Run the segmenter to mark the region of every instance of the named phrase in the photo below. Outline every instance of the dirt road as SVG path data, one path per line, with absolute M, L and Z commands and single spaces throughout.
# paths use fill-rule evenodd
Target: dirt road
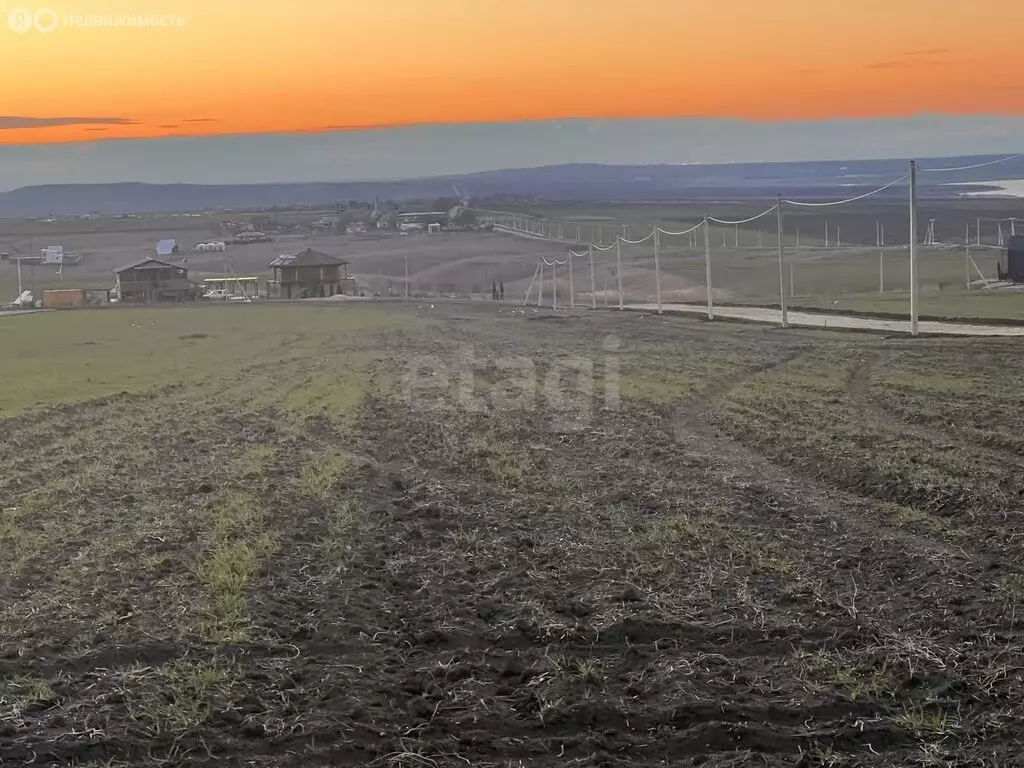
M 825 313 L 790 311 L 788 315 L 788 323 L 793 326 L 836 329 L 867 330 L 901 333 L 910 333 L 909 320 L 892 320 Z M 1024 336 L 1024 326 L 978 325 L 951 322 L 919 321 L 920 334 L 956 336 L 977 336 L 1011 337 Z M 729 307 L 714 307 L 715 317 L 737 319 L 765 323 L 777 324 L 781 322 L 781 312 L 776 309 L 760 307 Z M 662 303 L 662 312 L 706 315 L 707 307 L 703 305 Z M 657 312 L 657 304 L 628 304 L 625 309 Z

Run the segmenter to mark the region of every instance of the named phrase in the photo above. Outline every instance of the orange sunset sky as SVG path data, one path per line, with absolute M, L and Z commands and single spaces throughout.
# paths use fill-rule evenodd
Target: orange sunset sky
M 384 2 L 336 0 L 158 0 L 45 2 L 62 22 L 53 32 L 15 32 L 7 22 L 15 6 L 36 11 L 40 4 L 19 1 L 0 6 L 0 144 L 25 144 L 135 137 L 310 131 L 429 122 L 505 121 L 562 117 L 650 117 L 695 115 L 765 120 L 900 116 L 925 112 L 953 114 L 1024 114 L 1024 2 L 1017 0 L 712 0 L 395 0 Z M 68 18 L 118 13 L 174 16 L 184 23 L 158 29 L 69 27 Z

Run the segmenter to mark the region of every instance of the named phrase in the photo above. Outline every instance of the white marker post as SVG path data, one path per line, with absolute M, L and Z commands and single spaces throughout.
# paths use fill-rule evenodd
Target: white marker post
M 621 236 L 616 236 L 616 269 L 618 300 L 618 308 L 623 311 L 624 308 L 624 303 L 622 283 L 621 258 Z
M 788 315 L 785 288 L 785 254 L 783 232 L 784 234 L 783 221 L 783 205 L 781 193 L 777 199 L 778 250 L 779 266 L 780 292 L 781 320 L 781 324 L 783 328 L 788 328 Z
M 568 261 L 568 270 L 570 298 L 570 309 L 574 309 L 574 292 L 573 269 L 573 250 L 569 248 Z
M 596 309 L 597 305 L 596 300 L 596 291 L 594 265 L 594 245 L 591 243 L 588 250 L 589 254 L 590 278 L 592 301 L 592 309 Z
M 918 336 L 918 272 L 916 234 L 917 226 L 917 183 L 916 179 L 917 173 L 916 161 L 910 161 L 909 222 L 910 290 L 910 331 L 912 336 Z
M 659 229 L 656 223 L 653 232 L 656 287 L 657 313 L 662 314 L 662 309 L 661 283 L 660 272 L 660 244 Z
M 706 283 L 707 316 L 710 321 L 714 316 L 713 300 L 712 275 L 710 249 L 709 219 L 705 215 L 703 225 L 705 259 Z

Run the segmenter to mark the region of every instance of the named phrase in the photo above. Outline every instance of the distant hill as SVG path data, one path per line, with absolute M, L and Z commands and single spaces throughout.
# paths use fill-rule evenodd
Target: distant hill
M 233 210 L 346 203 L 351 200 L 407 200 L 451 197 L 456 186 L 461 193 L 477 202 L 519 199 L 546 200 L 645 201 L 664 200 L 769 199 L 778 194 L 808 198 L 839 198 L 853 196 L 874 189 L 908 171 L 904 160 L 862 160 L 702 165 L 623 165 L 577 164 L 490 171 L 463 175 L 389 181 L 234 185 L 149 184 L 137 183 L 48 185 L 24 187 L 0 195 L 0 217 L 134 213 L 159 213 L 229 209 Z M 921 174 L 922 197 L 953 197 L 965 190 L 947 184 L 951 182 L 981 182 L 1024 177 L 1024 162 L 1013 162 L 952 174 Z M 996 155 L 927 159 L 920 164 L 929 168 L 971 165 L 996 159 Z M 906 188 L 901 184 L 885 194 L 890 200 L 905 197 Z

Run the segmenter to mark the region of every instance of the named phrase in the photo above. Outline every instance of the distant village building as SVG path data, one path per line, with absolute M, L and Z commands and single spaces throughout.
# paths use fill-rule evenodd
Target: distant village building
M 243 231 L 234 235 L 229 242 L 233 244 L 245 244 L 265 242 L 269 242 L 271 238 L 263 232 L 257 231 Z
M 195 291 L 195 286 L 189 281 L 187 268 L 157 259 L 149 258 L 115 270 L 115 292 L 120 301 L 149 303 L 167 301 L 181 301 L 191 297 Z
M 342 214 L 333 213 L 322 215 L 319 220 L 315 221 L 311 225 L 313 229 L 320 230 L 336 229 L 341 225 L 343 218 Z
M 268 286 L 269 295 L 285 298 L 300 298 L 329 297 L 340 294 L 352 295 L 355 291 L 355 282 L 348 274 L 348 261 L 309 248 L 299 253 L 290 255 L 282 255 L 270 263 L 274 275 L 273 280 Z

